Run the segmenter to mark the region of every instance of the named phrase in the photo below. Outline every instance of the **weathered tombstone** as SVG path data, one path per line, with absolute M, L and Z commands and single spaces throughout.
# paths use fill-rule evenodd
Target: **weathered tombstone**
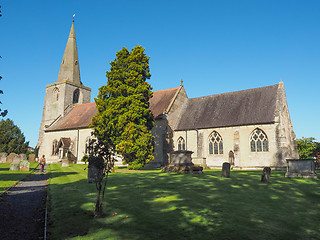
M 27 158 L 26 154 L 19 154 L 20 160 L 20 161 L 24 161 L 28 159 Z
M 287 171 L 285 175 L 285 177 L 292 177 L 311 178 L 317 178 L 317 175 L 315 171 L 315 164 L 313 159 L 287 159 Z
M 18 162 L 22 161 L 21 160 L 21 156 L 17 154 L 16 153 L 13 159 L 13 163 Z
M 19 167 L 21 172 L 22 171 L 29 171 L 30 169 L 30 163 L 26 160 L 22 161 L 21 160 Z
M 5 162 L 10 163 L 12 163 L 14 159 L 16 156 L 16 154 L 14 153 L 10 153 L 7 157 L 7 161 Z
M 19 164 L 20 166 L 20 162 L 12 162 L 10 165 L 10 171 L 19 171 L 20 169 Z
M 261 181 L 261 182 L 268 183 L 270 179 L 271 169 L 270 167 L 264 167 L 262 174 Z
M 99 177 L 103 176 L 102 175 L 102 171 L 104 170 L 100 170 L 100 171 L 94 166 L 89 164 L 88 169 L 88 177 L 87 182 L 90 183 L 94 183 L 98 182 Z
M 224 162 L 222 166 L 222 174 L 221 176 L 225 178 L 229 178 L 230 176 L 230 165 L 231 167 L 230 163 L 226 162 Z
M 7 153 L 3 152 L 1 152 L 0 155 L 0 163 L 6 163 L 7 157 Z
M 192 151 L 182 150 L 177 150 L 179 151 L 174 151 L 170 153 L 170 164 L 163 167 L 162 166 L 162 171 L 165 172 L 179 172 L 195 174 L 202 174 L 203 172 L 203 167 L 195 166 L 193 165 L 191 154 L 193 153 Z
M 29 162 L 35 162 L 35 154 L 29 154 L 29 160 L 28 158 Z
M 68 158 L 64 158 L 63 160 L 62 158 L 62 167 L 69 167 L 69 159 Z

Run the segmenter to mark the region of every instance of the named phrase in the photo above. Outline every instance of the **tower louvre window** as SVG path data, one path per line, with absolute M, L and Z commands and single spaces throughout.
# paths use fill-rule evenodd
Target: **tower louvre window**
M 73 104 L 75 104 L 79 102 L 79 99 L 80 91 L 81 90 L 77 89 L 73 92 Z
M 53 99 L 56 101 L 60 100 L 59 99 L 59 92 L 60 92 L 59 88 L 55 87 L 53 90 Z

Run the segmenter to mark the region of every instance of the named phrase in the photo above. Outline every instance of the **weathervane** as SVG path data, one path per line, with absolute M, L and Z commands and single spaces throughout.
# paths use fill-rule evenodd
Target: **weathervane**
M 181 86 L 183 83 L 183 79 L 181 79 Z
M 73 13 L 73 23 L 74 21 L 75 13 L 74 15 Z

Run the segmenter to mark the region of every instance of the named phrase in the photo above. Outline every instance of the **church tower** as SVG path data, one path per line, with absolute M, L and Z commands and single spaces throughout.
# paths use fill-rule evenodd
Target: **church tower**
M 62 60 L 57 80 L 55 83 L 50 84 L 46 86 L 46 91 L 41 126 L 40 124 L 39 138 L 37 146 L 39 149 L 39 156 L 41 156 L 41 146 L 43 143 L 43 139 L 45 136 L 45 129 L 53 124 L 61 117 L 70 110 L 74 105 L 78 104 L 89 103 L 91 98 L 91 89 L 83 85 L 80 79 L 80 73 L 79 64 L 76 41 L 74 26 L 74 21 L 73 21 L 67 43 Z

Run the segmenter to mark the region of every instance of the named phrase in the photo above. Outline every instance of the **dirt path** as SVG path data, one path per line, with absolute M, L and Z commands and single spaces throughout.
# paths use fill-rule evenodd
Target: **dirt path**
M 9 193 L 3 197 L 0 201 L 0 239 L 5 240 L 21 240 L 19 239 L 27 240 L 31 240 L 43 239 L 44 233 L 44 220 L 45 212 L 46 192 L 48 175 L 46 174 L 42 175 L 38 173 L 32 174 L 26 179 L 11 189 Z

